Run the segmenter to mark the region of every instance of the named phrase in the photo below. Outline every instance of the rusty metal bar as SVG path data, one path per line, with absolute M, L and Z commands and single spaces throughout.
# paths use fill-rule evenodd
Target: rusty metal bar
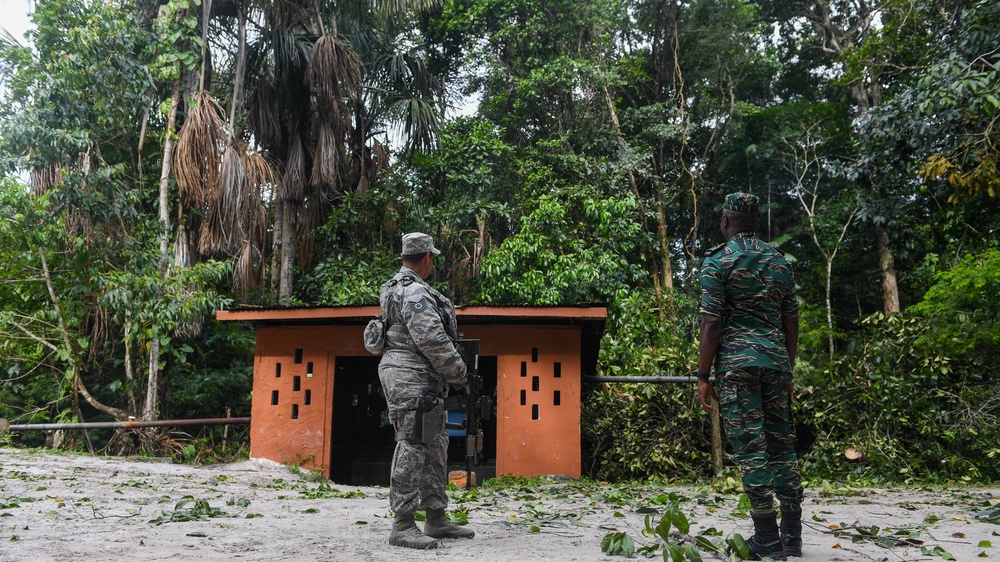
M 240 418 L 218 418 L 175 420 L 154 420 L 148 421 L 132 419 L 121 422 L 52 423 L 48 424 L 8 424 L 6 420 L 0 419 L 0 431 L 45 431 L 83 429 L 108 429 L 165 427 L 219 425 L 233 425 L 250 424 L 251 417 L 242 417 Z
M 673 383 L 692 383 L 698 380 L 696 376 L 581 376 L 583 382 L 595 382 L 600 383 L 604 382 L 643 383 L 652 383 L 656 384 Z M 714 376 L 710 380 L 714 380 Z

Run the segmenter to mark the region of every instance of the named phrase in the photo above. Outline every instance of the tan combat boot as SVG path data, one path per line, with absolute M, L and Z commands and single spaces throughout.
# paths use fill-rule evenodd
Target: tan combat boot
M 424 528 L 424 534 L 430 537 L 439 538 L 472 538 L 476 535 L 473 530 L 461 527 L 449 521 L 446 516 L 444 509 L 428 509 L 426 512 L 426 518 Z
M 415 523 L 413 513 L 401 514 L 397 513 L 394 518 L 392 529 L 388 541 L 390 545 L 418 549 L 426 549 L 437 548 L 439 545 L 438 541 L 420 532 Z

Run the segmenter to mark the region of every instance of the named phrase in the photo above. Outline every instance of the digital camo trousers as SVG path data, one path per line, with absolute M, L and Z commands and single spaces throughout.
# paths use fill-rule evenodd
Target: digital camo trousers
M 796 437 L 788 389 L 789 373 L 758 367 L 730 370 L 722 375 L 719 390 L 720 409 L 726 434 L 733 451 L 734 459 L 741 468 L 743 487 L 749 498 L 753 510 L 772 510 L 775 494 L 785 510 L 799 510 L 802 500 L 803 492 L 795 448 Z
M 418 510 L 437 509 L 446 509 L 448 501 L 446 495 L 448 434 L 443 423 L 436 439 L 432 444 L 427 444 L 411 439 L 402 439 L 397 441 L 392 461 L 390 485 L 390 506 L 395 514 L 410 514 Z M 415 411 L 403 415 L 398 423 L 410 424 L 415 422 Z

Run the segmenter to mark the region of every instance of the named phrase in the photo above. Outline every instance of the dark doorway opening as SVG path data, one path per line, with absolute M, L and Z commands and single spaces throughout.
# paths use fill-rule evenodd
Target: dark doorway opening
M 388 418 L 388 409 L 378 376 L 379 357 L 353 356 L 337 356 L 335 365 L 331 437 L 330 478 L 335 483 L 358 486 L 389 486 L 393 452 L 395 447 L 394 430 Z M 496 398 L 498 361 L 496 356 L 480 356 L 479 371 L 483 381 L 483 393 L 493 399 L 490 419 L 483 422 L 484 441 L 482 465 L 473 467 L 479 483 L 495 476 L 497 443 L 496 426 Z M 464 433 L 449 437 L 449 470 L 465 470 L 465 437 Z
M 393 428 L 388 418 L 388 409 L 378 376 L 379 357 L 369 356 L 337 356 L 335 362 L 331 437 L 330 478 L 335 483 L 359 486 L 388 486 L 392 454 L 395 445 Z

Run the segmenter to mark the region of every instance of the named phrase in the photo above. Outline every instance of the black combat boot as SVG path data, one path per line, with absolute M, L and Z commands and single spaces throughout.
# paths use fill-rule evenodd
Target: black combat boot
M 760 560 L 764 557 L 769 557 L 774 560 L 786 560 L 778 527 L 776 513 L 773 509 L 764 515 L 751 512 L 751 517 L 754 523 L 755 533 L 750 539 L 746 541 L 749 548 L 750 560 Z
M 782 507 L 781 511 L 780 530 L 781 541 L 786 556 L 795 557 L 802 557 L 801 521 L 802 510 L 790 510 Z

